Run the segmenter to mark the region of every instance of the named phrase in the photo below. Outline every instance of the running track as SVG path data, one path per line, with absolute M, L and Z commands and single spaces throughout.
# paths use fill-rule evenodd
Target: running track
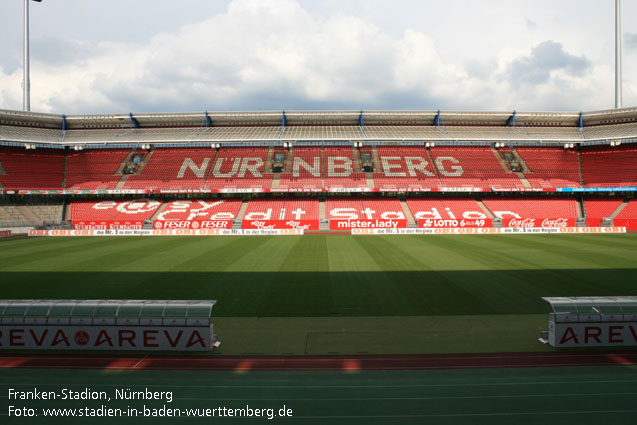
M 100 369 L 123 370 L 202 370 L 225 371 L 329 371 L 408 370 L 465 369 L 500 368 L 551 367 L 622 365 L 628 366 L 637 365 L 637 350 L 626 351 L 529 353 L 453 354 L 445 355 L 387 355 L 339 356 L 256 356 L 252 357 L 240 356 L 171 356 L 145 355 L 45 354 L 8 354 L 0 355 L 0 369 L 28 368 L 33 369 Z

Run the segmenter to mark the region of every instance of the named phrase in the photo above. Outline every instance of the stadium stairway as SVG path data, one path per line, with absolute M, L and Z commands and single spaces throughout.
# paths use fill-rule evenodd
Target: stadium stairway
M 359 153 L 356 147 L 352 146 L 352 152 L 353 164 L 354 172 L 358 173 L 362 171 L 361 168 L 361 163 Z
M 135 174 L 141 174 L 146 165 L 149 161 L 153 155 L 154 151 L 155 150 L 150 150 L 144 157 L 140 163 L 139 166 L 136 171 Z
M 22 205 L 18 205 L 17 208 L 20 214 L 22 214 L 28 222 L 29 221 L 32 225 L 37 226 L 42 226 L 43 224 L 42 220 L 36 216 L 28 206 Z
M 280 180 L 280 173 L 273 173 L 272 185 L 271 188 L 273 189 L 277 189 L 279 188 Z
M 495 216 L 491 211 L 484 203 L 480 198 L 476 198 L 476 201 L 482 210 L 490 219 L 494 219 L 496 217 Z
M 374 168 L 374 172 L 381 172 L 383 171 L 380 164 L 379 156 L 378 151 L 376 146 L 372 146 L 372 160 Z
M 580 180 L 580 184 L 583 188 L 584 186 L 583 167 L 582 156 L 581 151 L 581 147 L 578 143 L 577 147 L 578 165 L 579 176 Z
M 504 172 L 508 173 L 511 171 L 506 161 L 502 156 L 495 148 L 492 144 L 491 146 L 491 150 L 494 154 L 498 161 L 499 161 L 503 168 Z
M 329 222 L 327 219 L 326 208 L 326 204 L 325 199 L 320 199 L 319 202 L 319 230 L 322 231 L 329 231 L 330 229 Z
M 115 189 L 118 190 L 122 189 L 125 184 L 127 181 L 130 175 L 129 174 L 125 174 L 124 176 L 123 174 L 120 180 L 116 186 Z
M 149 220 L 154 221 L 168 206 L 170 202 L 168 201 L 164 201 L 160 206 L 154 213 Z
M 124 170 L 129 163 L 130 162 L 131 162 L 136 151 L 137 150 L 133 148 L 127 155 L 122 162 L 119 167 L 114 174 L 118 175 L 122 175 Z
M 248 200 L 246 199 L 244 199 L 237 215 L 235 220 L 243 220 L 244 217 L 247 209 L 248 207 Z
M 210 166 L 209 169 L 206 174 L 204 182 L 203 187 L 207 187 L 210 177 L 213 174 L 214 166 Z M 217 149 L 212 159 L 211 164 L 215 164 L 218 156 L 219 150 Z
M 407 203 L 403 198 L 400 202 L 402 208 L 404 213 L 407 220 L 407 227 L 410 228 L 415 228 L 417 227 L 417 223 Z
M 63 173 L 61 188 L 64 189 L 66 188 L 67 173 L 68 155 L 68 151 L 69 149 L 68 146 L 65 150 L 64 160 Z
M 515 147 L 511 147 L 511 152 L 518 162 L 518 164 L 522 167 L 522 171 L 523 173 L 527 173 L 532 172 L 528 166 L 527 165 L 525 161 L 517 151 Z
M 274 150 L 272 146 L 271 145 L 268 149 L 268 154 L 267 152 L 264 170 L 264 173 L 268 173 L 272 171 L 272 159 L 274 154 Z M 214 165 L 214 160 L 213 163 Z
M 628 204 L 630 200 L 631 199 L 626 198 L 617 208 L 609 217 L 611 219 L 615 219 L 621 212 Z
M 440 177 L 439 170 L 434 165 L 433 170 L 434 174 L 435 174 L 439 184 L 440 185 L 442 186 L 442 181 Z M 430 162 L 430 164 L 435 164 L 435 162 L 432 154 L 429 148 L 426 149 L 428 156 L 428 158 Z
M 375 184 L 373 178 L 373 174 L 372 172 L 369 172 L 365 173 L 367 184 L 368 187 L 371 188 L 375 188 Z
M 515 173 L 521 181 L 524 187 L 529 188 L 533 187 L 527 179 L 524 173 L 520 172 L 517 172 Z

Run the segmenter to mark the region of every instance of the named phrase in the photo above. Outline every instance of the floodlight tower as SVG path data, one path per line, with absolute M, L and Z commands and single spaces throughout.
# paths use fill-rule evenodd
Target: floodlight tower
M 29 0 L 24 0 L 24 35 L 23 78 L 23 111 L 30 111 L 30 70 L 29 47 Z M 40 3 L 43 0 L 32 0 Z
M 622 54 L 621 43 L 621 0 L 615 0 L 615 28 L 616 32 L 615 37 L 615 102 L 615 108 L 622 108 L 622 73 L 621 58 Z

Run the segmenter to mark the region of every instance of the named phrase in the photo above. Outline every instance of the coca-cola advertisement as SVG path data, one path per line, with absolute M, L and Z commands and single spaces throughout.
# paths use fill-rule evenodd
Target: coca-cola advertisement
M 319 230 L 319 220 L 297 220 L 293 219 L 283 220 L 244 220 L 242 222 L 242 229 L 258 229 L 263 230 L 286 229 L 309 230 Z
M 106 221 L 99 221 L 73 221 L 73 229 L 76 230 L 139 230 L 143 229 L 144 221 L 137 220 L 127 221 L 129 220 Z
M 421 228 L 483 228 L 487 227 L 488 228 L 492 227 L 493 223 L 493 219 L 434 219 L 428 218 L 424 219 L 418 220 L 418 227 Z
M 503 220 L 502 223 L 503 227 L 520 228 L 559 228 L 576 227 L 576 218 L 508 218 Z
M 153 220 L 153 228 L 158 230 L 165 229 L 195 229 L 193 230 L 202 229 L 232 229 L 232 220 Z

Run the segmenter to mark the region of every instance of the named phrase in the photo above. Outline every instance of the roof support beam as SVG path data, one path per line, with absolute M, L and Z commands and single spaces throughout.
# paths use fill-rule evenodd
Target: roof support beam
M 584 125 L 583 124 L 583 114 L 584 113 L 580 112 L 579 117 L 579 128 L 582 129 L 583 129 Z
M 434 119 L 434 126 L 435 124 L 438 128 L 440 126 L 441 114 L 439 108 L 437 111 L 436 117 Z
M 514 109 L 513 113 L 508 119 L 506 124 L 507 126 L 515 128 L 516 126 L 516 113 L 517 113 Z
M 63 114 L 62 117 L 62 130 L 63 134 L 65 132 L 67 128 L 67 124 L 66 115 Z
M 213 125 L 212 121 L 207 111 L 205 111 L 206 127 L 212 127 Z
M 133 116 L 132 112 L 129 113 L 131 127 L 140 128 L 140 125 L 137 119 Z
M 285 128 L 287 124 L 286 114 L 284 110 L 282 113 L 282 125 L 281 123 L 282 128 Z

